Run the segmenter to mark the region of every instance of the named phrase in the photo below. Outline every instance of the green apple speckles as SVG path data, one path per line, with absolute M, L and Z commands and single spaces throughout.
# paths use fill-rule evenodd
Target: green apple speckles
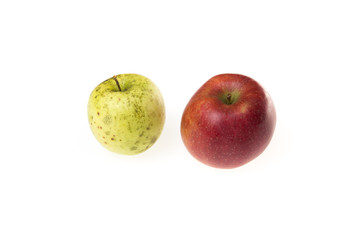
M 160 91 L 155 84 L 145 77 L 137 74 L 121 74 L 108 79 L 97 86 L 93 91 L 90 96 L 88 104 L 88 117 L 91 129 L 95 137 L 103 146 L 111 151 L 123 154 L 131 155 L 140 153 L 151 147 L 161 134 L 165 120 L 165 111 L 164 102 Z

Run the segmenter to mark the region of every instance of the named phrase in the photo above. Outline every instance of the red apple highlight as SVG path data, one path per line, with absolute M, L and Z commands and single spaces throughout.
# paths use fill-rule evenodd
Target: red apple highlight
M 249 77 L 238 74 L 220 74 L 207 81 L 192 97 L 184 110 L 181 123 L 181 135 L 185 146 L 192 155 L 201 162 L 210 166 L 218 168 L 233 168 L 238 167 L 252 160 L 262 153 L 268 145 L 273 135 L 276 122 L 276 114 L 273 102 L 269 94 L 256 81 Z

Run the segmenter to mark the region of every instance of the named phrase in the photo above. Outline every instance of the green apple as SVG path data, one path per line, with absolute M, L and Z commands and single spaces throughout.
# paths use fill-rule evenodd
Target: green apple
M 88 118 L 91 129 L 95 137 L 104 147 L 113 152 L 129 155 L 133 155 L 143 152 L 152 146 L 159 137 L 162 131 L 165 120 L 165 109 L 163 97 L 159 89 L 152 81 L 145 77 L 137 74 L 120 74 L 106 80 L 98 85 L 91 93 L 88 103 Z

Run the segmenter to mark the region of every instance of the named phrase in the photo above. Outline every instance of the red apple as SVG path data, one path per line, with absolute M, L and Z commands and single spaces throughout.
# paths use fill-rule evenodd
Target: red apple
M 181 133 L 183 142 L 190 153 L 201 162 L 210 166 L 218 168 L 233 168 L 238 167 L 252 160 L 262 153 L 268 145 L 273 135 L 276 121 L 276 114 L 273 102 L 269 94 L 256 81 L 249 77 L 238 74 L 220 74 L 207 81 L 192 97 L 186 107 L 183 114 L 181 124 Z

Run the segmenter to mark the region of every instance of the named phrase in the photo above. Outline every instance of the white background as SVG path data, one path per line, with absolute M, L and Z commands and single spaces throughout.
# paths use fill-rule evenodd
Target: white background
M 360 239 L 360 181 L 359 126 L 360 34 L 359 27 L 360 19 L 358 1 L 131 1 L 36 1 L 1 1 L 0 6 L 0 200 L 0 239 L 276 239 Z M 208 79 L 219 73 L 240 73 L 250 76 L 262 84 L 272 96 L 277 110 L 277 127 L 272 141 L 264 153 L 252 162 L 234 170 L 220 170 L 201 164 L 188 153 L 180 138 L 180 122 L 183 109 L 194 92 Z M 130 157 L 114 154 L 101 147 L 91 133 L 87 119 L 87 102 L 91 91 L 103 80 L 120 73 L 139 73 L 149 78 L 161 89 L 166 104 L 167 118 L 162 135 L 153 147 L 143 154 Z

